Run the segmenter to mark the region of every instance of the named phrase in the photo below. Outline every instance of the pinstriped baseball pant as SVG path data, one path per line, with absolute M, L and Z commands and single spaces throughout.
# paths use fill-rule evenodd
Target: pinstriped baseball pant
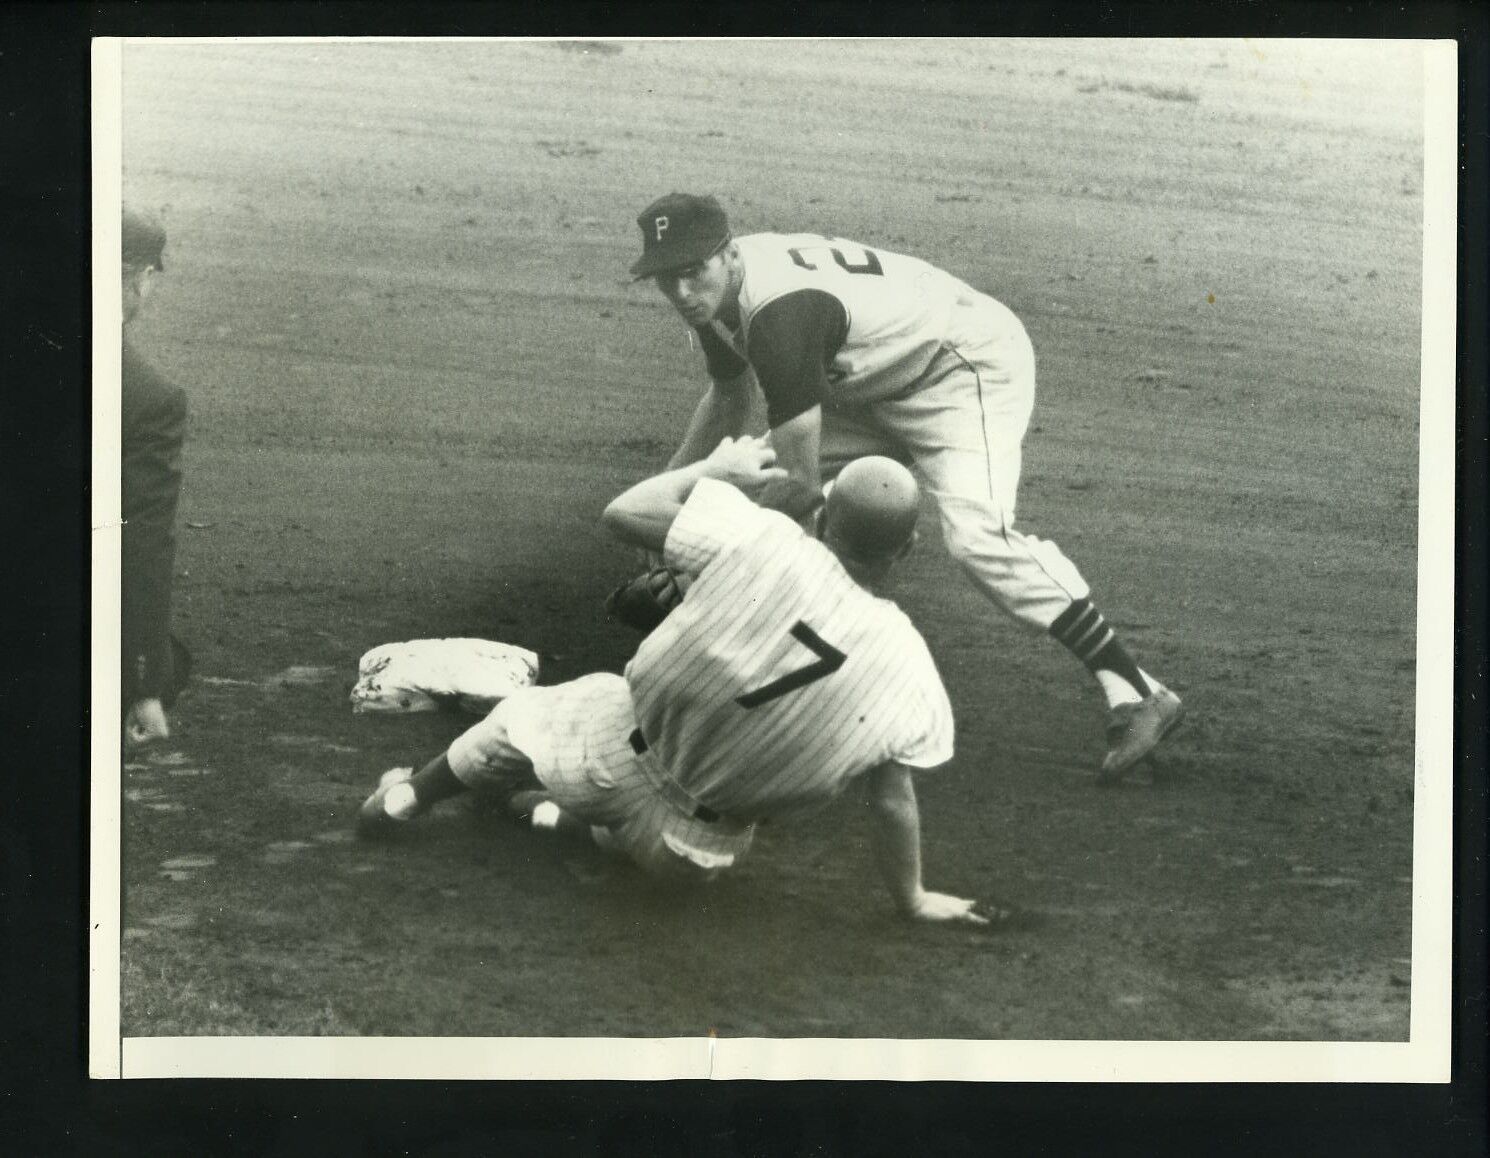
M 615 846 L 651 874 L 673 878 L 707 878 L 732 863 L 750 847 L 754 828 L 724 820 L 698 821 L 658 788 L 663 773 L 652 756 L 634 751 L 630 737 L 636 726 L 629 688 L 622 676 L 599 672 L 560 685 L 522 689 L 507 698 L 451 744 L 448 757 L 454 775 L 471 789 L 508 788 L 512 774 L 533 771 L 559 808 L 609 834 L 597 842 Z
M 852 459 L 874 453 L 909 461 L 936 503 L 947 549 L 980 589 L 1014 618 L 1043 631 L 1073 602 L 1090 594 L 1086 580 L 1055 543 L 1015 530 L 1014 523 L 1024 437 L 1034 405 L 1035 355 L 1026 332 L 1011 310 L 991 298 L 980 297 L 970 329 L 984 336 L 977 341 L 944 346 L 915 384 L 897 396 L 845 408 L 824 407 L 821 455 L 823 478 L 833 478 Z

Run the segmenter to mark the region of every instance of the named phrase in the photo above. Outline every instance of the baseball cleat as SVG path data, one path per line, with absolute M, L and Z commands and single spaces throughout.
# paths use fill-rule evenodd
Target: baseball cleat
M 408 782 L 413 774 L 412 768 L 396 768 L 383 773 L 375 790 L 360 807 L 355 822 L 356 835 L 363 839 L 376 839 L 388 837 L 401 830 L 413 816 L 399 819 L 392 816 L 386 811 L 385 802 L 388 791 L 396 785 Z
M 1099 769 L 1098 777 L 1099 783 L 1115 783 L 1152 752 L 1157 746 L 1183 719 L 1184 708 L 1180 698 L 1163 685 L 1155 684 L 1151 695 L 1138 702 L 1118 705 L 1109 710 L 1107 732 L 1108 750 Z

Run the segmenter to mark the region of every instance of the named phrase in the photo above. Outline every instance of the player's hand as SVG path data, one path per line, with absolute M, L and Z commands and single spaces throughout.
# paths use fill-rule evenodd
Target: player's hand
M 990 923 L 989 918 L 976 911 L 977 901 L 970 899 L 965 899 L 942 893 L 922 891 L 907 911 L 907 915 L 914 920 L 927 922 L 956 923 L 985 926 Z
M 135 748 L 169 738 L 170 733 L 168 719 L 161 701 L 156 698 L 146 698 L 131 704 L 124 717 L 125 748 Z
M 789 473 L 776 465 L 776 452 L 765 439 L 747 436 L 736 439 L 724 438 L 706 460 L 709 477 L 731 484 L 752 497 L 770 483 L 786 479 Z

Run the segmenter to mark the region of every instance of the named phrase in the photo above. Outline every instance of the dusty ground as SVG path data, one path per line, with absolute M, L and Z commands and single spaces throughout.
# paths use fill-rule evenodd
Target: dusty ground
M 1408 1017 L 1421 138 L 1416 60 L 1350 46 L 909 43 L 132 47 L 126 52 L 126 196 L 166 218 L 170 267 L 138 339 L 192 395 L 177 617 L 200 662 L 172 747 L 125 769 L 123 1016 L 126 1035 L 246 1033 L 429 1034 L 1405 1039 Z M 662 461 L 680 433 L 702 373 L 660 295 L 626 281 L 637 209 L 671 188 L 718 191 L 741 231 L 780 227 L 829 231 L 934 259 L 1012 306 L 1027 322 L 1041 359 L 1040 398 L 1028 443 L 1021 519 L 1066 547 L 1148 668 L 1168 678 L 1192 707 L 1162 781 L 1098 792 L 1089 774 L 1101 750 L 1099 698 L 1071 659 L 995 615 L 930 541 L 895 593 L 929 638 L 959 715 L 959 757 L 921 785 L 929 882 L 1027 905 L 1039 926 L 995 939 L 905 928 L 891 919 L 870 868 L 862 808 L 848 800 L 814 824 L 768 829 L 738 875 L 693 901 L 655 895 L 597 857 L 547 846 L 471 809 L 451 808 L 397 849 L 349 842 L 349 818 L 381 769 L 431 756 L 463 725 L 457 718 L 354 719 L 345 698 L 361 652 L 392 639 L 473 633 L 538 649 L 549 682 L 624 663 L 634 639 L 604 621 L 599 598 L 631 565 L 594 527 L 604 501 Z

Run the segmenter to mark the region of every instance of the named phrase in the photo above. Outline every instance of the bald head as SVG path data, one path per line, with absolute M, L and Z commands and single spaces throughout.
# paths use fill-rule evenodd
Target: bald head
M 907 467 L 886 457 L 870 456 L 855 460 L 843 469 L 830 489 L 822 515 L 821 538 L 846 564 L 869 568 L 880 574 L 911 545 L 919 512 L 919 488 Z

